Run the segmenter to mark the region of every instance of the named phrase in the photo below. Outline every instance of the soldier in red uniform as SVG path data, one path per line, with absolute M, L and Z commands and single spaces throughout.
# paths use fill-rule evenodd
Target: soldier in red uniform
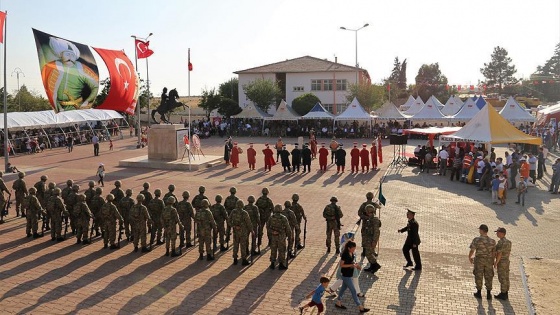
M 321 147 L 318 152 L 319 154 L 319 159 L 320 171 L 325 172 L 327 168 L 327 161 L 329 152 L 327 148 L 325 147 L 325 143 L 321 143 Z
M 264 156 L 265 172 L 268 168 L 268 171 L 271 171 L 271 167 L 276 164 L 274 158 L 274 152 L 269 148 L 269 144 L 267 143 L 265 144 L 266 148 L 262 150 Z
M 253 143 L 249 143 L 250 147 L 247 150 L 247 157 L 250 171 L 251 170 L 255 170 L 256 158 L 256 151 L 253 147 Z
M 369 161 L 369 157 L 370 153 L 367 149 L 367 145 L 365 144 L 362 145 L 362 149 L 360 152 L 360 158 L 362 170 L 362 173 L 369 172 L 370 163 Z
M 310 145 L 312 154 L 312 158 L 315 159 L 317 158 L 317 143 L 318 145 L 314 132 L 314 130 L 312 130 L 312 133 L 310 137 Z
M 375 140 L 373 141 L 372 142 L 372 146 L 370 150 L 371 156 L 371 162 L 372 170 L 376 170 L 377 168 L 377 151 L 376 140 Z
M 357 147 L 357 142 L 354 142 L 354 146 L 352 150 L 350 151 L 351 161 L 351 171 L 352 173 L 356 172 L 357 173 L 359 169 L 360 150 Z
M 230 163 L 231 162 L 233 168 L 237 168 L 239 166 L 237 166 L 239 162 L 239 155 L 241 150 L 239 149 L 237 145 L 238 145 L 236 141 L 232 144 L 234 145 L 231 151 Z

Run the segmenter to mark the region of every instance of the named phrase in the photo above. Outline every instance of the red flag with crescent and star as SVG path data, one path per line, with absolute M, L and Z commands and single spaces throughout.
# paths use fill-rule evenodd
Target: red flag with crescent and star
M 149 41 L 144 41 L 136 39 L 135 42 L 137 57 L 139 59 L 147 58 L 151 56 L 154 52 L 150 49 L 149 48 Z
M 6 16 L 6 12 L 2 11 L 0 11 L 0 43 L 4 43 L 4 28 Z
M 109 92 L 104 102 L 100 105 L 95 109 L 109 109 L 130 114 L 134 114 L 138 96 L 138 79 L 132 63 L 123 51 L 103 49 L 99 48 L 93 48 L 102 58 L 109 70 L 110 82 L 110 87 Z

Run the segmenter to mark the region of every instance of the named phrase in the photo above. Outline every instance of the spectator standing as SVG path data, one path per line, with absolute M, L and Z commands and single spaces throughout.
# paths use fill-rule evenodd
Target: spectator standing
M 529 177 L 531 177 L 533 183 L 535 185 L 537 177 L 536 179 L 537 164 L 538 160 L 536 156 L 535 156 L 531 153 L 529 153 L 528 164 L 529 162 Z
M 91 140 L 94 148 L 94 156 L 99 156 L 99 138 L 95 132 Z
M 544 166 L 545 162 L 544 152 L 543 151 L 543 147 L 541 146 L 538 151 L 537 160 L 537 179 L 542 179 L 543 175 Z
M 525 199 L 525 195 L 527 190 L 527 184 L 523 175 L 521 175 L 520 178 L 519 182 L 517 184 L 517 201 L 514 203 L 519 204 L 521 203 L 522 206 L 524 206 Z
M 105 172 L 105 168 L 103 163 L 100 163 L 96 174 L 99 178 L 98 182 L 98 186 L 100 183 L 103 188 L 104 186 L 104 180 Z
M 444 176 L 446 175 L 447 163 L 449 156 L 449 152 L 448 154 L 447 148 L 443 148 L 439 153 L 440 162 L 439 169 L 439 174 L 440 176 Z
M 72 152 L 73 150 L 74 139 L 73 139 L 72 135 L 69 135 L 67 138 L 66 143 L 67 141 L 66 145 L 67 143 L 68 152 Z

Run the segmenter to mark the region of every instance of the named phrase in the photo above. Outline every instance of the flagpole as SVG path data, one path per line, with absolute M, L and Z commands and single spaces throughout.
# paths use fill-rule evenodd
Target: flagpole
M 190 93 L 190 71 L 191 73 L 190 68 L 190 48 L 188 48 L 188 66 L 187 64 L 188 68 L 188 94 L 189 98 L 191 96 Z
M 147 102 L 148 124 L 148 128 L 150 125 L 150 90 L 149 73 L 148 58 L 146 58 L 146 62 L 147 80 Z
M 141 105 L 140 94 L 138 94 L 137 104 L 136 108 L 137 112 L 137 135 L 138 137 L 137 148 L 141 148 L 141 134 L 140 113 L 140 109 Z M 138 78 L 138 82 L 140 83 L 140 75 L 138 69 L 138 65 L 137 60 L 138 62 L 137 53 L 136 40 L 136 36 L 132 35 L 131 37 L 133 37 L 135 45 L 134 44 L 135 60 L 135 66 Z M 138 92 L 140 92 L 140 86 L 138 86 Z
M 7 109 L 7 75 L 6 68 L 7 70 L 6 53 L 7 51 L 6 46 L 7 24 L 7 11 L 4 13 L 6 14 L 4 22 L 4 37 L 3 41 L 4 51 L 4 93 L 3 97 L 4 107 L 4 147 L 5 167 L 5 171 L 8 172 L 9 156 L 8 138 Z

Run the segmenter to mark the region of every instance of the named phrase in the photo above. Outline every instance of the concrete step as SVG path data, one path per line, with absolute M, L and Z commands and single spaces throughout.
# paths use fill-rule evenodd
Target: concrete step
M 206 167 L 208 168 L 221 164 L 221 162 L 219 159 L 218 161 L 214 161 L 207 163 L 207 166 Z

